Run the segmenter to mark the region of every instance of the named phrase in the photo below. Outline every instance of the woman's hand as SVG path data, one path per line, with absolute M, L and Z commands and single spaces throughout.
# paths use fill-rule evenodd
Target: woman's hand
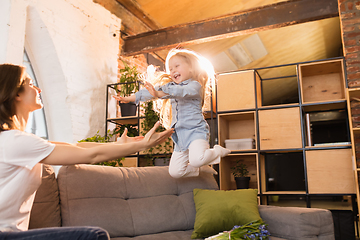
M 160 122 L 158 121 L 150 131 L 145 135 L 144 140 L 145 141 L 147 145 L 146 148 L 149 148 L 155 146 L 164 142 L 173 134 L 174 130 L 175 129 L 169 129 L 159 133 L 155 132 L 158 127 L 160 126 Z
M 128 130 L 126 127 L 122 135 L 120 136 L 122 137 L 117 138 L 117 139 L 116 143 L 118 144 L 122 144 L 127 143 L 140 141 L 144 139 L 144 137 L 143 136 L 129 137 L 127 135 Z

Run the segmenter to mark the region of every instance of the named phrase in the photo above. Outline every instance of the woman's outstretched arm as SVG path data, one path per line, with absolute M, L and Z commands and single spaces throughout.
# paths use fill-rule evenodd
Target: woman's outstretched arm
M 90 163 L 94 163 L 108 161 L 124 157 L 160 144 L 170 137 L 173 132 L 173 129 L 166 130 L 160 133 L 156 133 L 155 130 L 161 125 L 158 121 L 154 126 L 145 136 L 142 140 L 119 144 L 115 143 L 97 144 L 99 145 L 89 148 L 85 148 L 69 144 L 57 144 L 51 154 L 40 162 L 53 165 L 83 164 Z

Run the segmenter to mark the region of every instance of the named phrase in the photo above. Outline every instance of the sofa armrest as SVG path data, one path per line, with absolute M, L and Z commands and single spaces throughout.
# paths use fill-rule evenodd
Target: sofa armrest
M 292 240 L 303 240 L 305 239 L 310 240 L 314 239 L 327 240 L 335 240 L 334 232 L 334 228 L 332 215 L 330 211 L 325 209 L 292 207 L 282 207 L 263 205 L 259 205 L 259 211 L 262 218 L 268 225 L 268 229 L 271 235 L 275 237 Z

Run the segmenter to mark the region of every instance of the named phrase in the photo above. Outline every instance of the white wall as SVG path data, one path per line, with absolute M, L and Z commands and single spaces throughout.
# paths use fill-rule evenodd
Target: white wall
M 105 117 L 106 84 L 116 82 L 118 65 L 120 20 L 105 9 L 91 0 L 0 0 L 0 63 L 22 64 L 24 45 L 26 47 L 40 87 L 43 91 L 41 94 L 43 99 L 50 140 L 59 141 L 75 142 L 86 137 L 91 136 L 99 130 L 104 134 Z M 111 107 L 110 112 L 115 112 L 115 106 Z

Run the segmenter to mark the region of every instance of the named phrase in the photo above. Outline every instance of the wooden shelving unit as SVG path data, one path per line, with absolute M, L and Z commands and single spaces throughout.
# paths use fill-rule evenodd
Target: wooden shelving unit
M 349 97 L 360 97 L 360 89 L 347 91 L 343 57 L 324 60 L 299 63 L 220 74 L 217 83 L 217 107 L 218 141 L 220 145 L 225 146 L 225 140 L 234 139 L 253 138 L 256 146 L 252 149 L 243 149 L 235 150 L 221 161 L 220 168 L 220 189 L 235 189 L 235 184 L 230 170 L 232 165 L 238 158 L 249 164 L 249 170 L 253 175 L 251 176 L 252 186 L 258 188 L 261 204 L 268 204 L 268 196 L 299 196 L 304 198 L 307 206 L 311 208 L 311 198 L 315 196 L 359 196 L 357 179 L 354 178 L 354 169 L 359 169 L 353 159 L 354 153 L 354 134 L 360 134 L 360 126 L 354 129 L 350 123 Z M 277 77 L 269 72 L 281 73 Z M 276 68 L 287 68 L 283 72 Z M 359 170 L 355 170 L 355 175 L 360 174 Z M 288 71 L 292 66 L 293 70 Z
M 352 168 L 354 173 L 354 177 L 356 185 L 356 192 L 358 208 L 360 211 L 360 196 L 359 187 L 360 167 L 360 163 L 358 163 L 358 158 L 357 160 L 356 155 L 355 136 L 360 136 L 360 126 L 354 126 L 352 119 L 351 110 L 351 101 L 355 101 L 360 102 L 360 88 L 350 88 L 352 89 L 347 89 L 346 95 L 348 112 L 349 120 L 350 131 L 352 146 Z
M 255 148 L 242 149 L 238 151 L 249 151 L 256 148 L 256 138 L 257 140 L 256 131 L 256 118 L 254 110 L 249 112 L 245 112 L 227 113 L 218 115 L 218 131 L 219 141 L 220 145 L 225 146 L 225 140 L 228 139 L 251 139 L 249 138 L 255 139 Z

